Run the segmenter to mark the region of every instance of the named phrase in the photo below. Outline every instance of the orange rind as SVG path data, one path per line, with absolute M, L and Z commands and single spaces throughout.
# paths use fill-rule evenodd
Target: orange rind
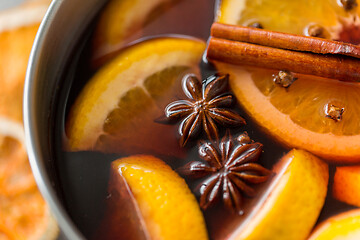
M 66 127 L 66 131 L 68 138 L 68 149 L 72 151 L 87 150 L 96 150 L 106 152 L 151 153 L 155 152 L 164 154 L 175 153 L 182 153 L 175 135 L 172 126 L 161 124 L 154 121 L 164 115 L 165 106 L 173 100 L 181 87 L 181 78 L 189 73 L 199 73 L 198 66 L 205 47 L 205 42 L 196 39 L 184 38 L 155 38 L 134 45 L 124 50 L 108 64 L 100 69 L 84 88 L 73 105 L 69 115 Z
M 330 218 L 319 224 L 315 229 L 308 239 L 309 240 L 356 240 L 360 239 L 360 209 L 351 210 L 346 212 L 341 213 Z
M 111 239 L 121 236 L 127 239 L 132 238 L 137 235 L 139 239 L 160 239 L 185 240 L 197 239 L 199 240 L 208 239 L 204 218 L 195 197 L 191 192 L 186 183 L 180 176 L 161 160 L 155 157 L 146 155 L 135 155 L 114 161 L 111 166 L 111 175 L 109 185 L 108 209 L 100 236 Z
M 338 200 L 346 203 L 352 205 L 360 207 L 360 166 L 340 166 L 336 167 L 336 171 L 334 176 L 334 180 L 332 192 L 333 197 Z
M 328 178 L 328 168 L 327 164 L 308 152 L 294 149 L 285 155 L 275 166 L 273 170 L 276 175 L 260 200 L 254 207 L 252 211 L 239 228 L 232 233 L 231 238 L 240 240 L 275 239 L 305 239 L 311 231 L 316 222 L 324 203 L 327 192 Z

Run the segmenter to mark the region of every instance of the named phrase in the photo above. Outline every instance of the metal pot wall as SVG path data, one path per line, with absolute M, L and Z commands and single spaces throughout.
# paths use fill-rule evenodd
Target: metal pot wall
M 56 98 L 60 86 L 64 86 L 64 82 L 60 84 L 62 74 L 70 69 L 66 69 L 68 59 L 72 57 L 75 49 L 80 41 L 88 25 L 106 1 L 102 0 L 53 0 L 53 1 L 41 25 L 33 47 L 29 62 L 24 92 L 24 121 L 28 153 L 32 169 L 39 188 L 49 205 L 66 239 L 84 239 L 84 238 L 71 219 L 63 206 L 60 195 L 60 187 L 58 183 L 54 166 L 53 144 L 51 139 L 55 136 L 51 136 L 54 122 L 51 119 L 57 103 Z

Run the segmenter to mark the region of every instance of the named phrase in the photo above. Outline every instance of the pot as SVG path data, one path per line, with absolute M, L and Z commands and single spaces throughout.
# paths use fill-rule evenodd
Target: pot
M 59 181 L 55 170 L 54 161 L 54 125 L 56 121 L 55 109 L 59 103 L 57 99 L 58 93 L 60 88 L 66 87 L 69 82 L 62 82 L 63 77 L 61 73 L 67 72 L 71 72 L 72 69 L 67 69 L 67 62 L 69 58 L 74 57 L 74 53 L 84 35 L 86 28 L 99 11 L 106 1 L 100 0 L 89 0 L 85 1 L 77 0 L 53 0 L 51 5 L 39 29 L 31 54 L 28 67 L 24 91 L 24 124 L 26 136 L 27 149 L 32 169 L 39 188 L 45 199 L 48 203 L 62 231 L 61 238 L 74 239 L 85 239 L 77 228 L 66 211 L 62 201 Z

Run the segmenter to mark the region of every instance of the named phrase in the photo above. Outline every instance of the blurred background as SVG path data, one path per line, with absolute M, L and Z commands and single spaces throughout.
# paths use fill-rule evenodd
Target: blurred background
M 16 239 L 45 239 L 49 240 L 56 239 L 65 239 L 62 237 L 58 238 L 59 232 L 57 225 L 38 189 L 29 164 L 25 147 L 22 117 L 22 106 L 24 82 L 29 55 L 38 29 L 41 21 L 46 12 L 51 0 L 0 0 L 0 240 Z
M 0 0 L 0 9 L 4 9 L 15 6 L 22 2 L 24 0 Z

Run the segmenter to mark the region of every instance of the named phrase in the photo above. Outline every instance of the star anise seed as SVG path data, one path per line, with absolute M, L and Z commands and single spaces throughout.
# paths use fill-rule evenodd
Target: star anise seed
M 240 214 L 243 212 L 242 208 L 243 196 L 252 197 L 256 196 L 256 190 L 251 186 L 254 184 L 262 183 L 268 180 L 271 174 L 271 171 L 256 163 L 262 151 L 263 144 L 251 141 L 246 132 L 233 140 L 228 130 L 225 135 L 218 144 L 211 142 L 200 142 L 199 155 L 204 162 L 197 161 L 191 162 L 187 164 L 178 170 L 180 174 L 196 178 L 204 178 L 202 182 L 197 188 L 200 192 L 200 204 L 201 208 L 206 209 L 214 204 L 221 197 L 226 208 L 233 210 Z
M 214 140 L 218 139 L 218 128 L 216 123 L 227 126 L 237 126 L 245 124 L 245 120 L 237 113 L 227 108 L 234 102 L 234 98 L 231 94 L 227 93 L 228 85 L 228 75 L 214 75 L 207 78 L 202 84 L 195 75 L 189 74 L 183 78 L 183 90 L 188 99 L 189 100 L 180 100 L 170 103 L 165 110 L 165 116 L 171 120 L 178 119 L 183 119 L 179 125 L 180 143 L 181 146 L 185 146 L 189 139 L 193 138 L 200 133 L 199 132 L 204 131 L 210 140 Z

